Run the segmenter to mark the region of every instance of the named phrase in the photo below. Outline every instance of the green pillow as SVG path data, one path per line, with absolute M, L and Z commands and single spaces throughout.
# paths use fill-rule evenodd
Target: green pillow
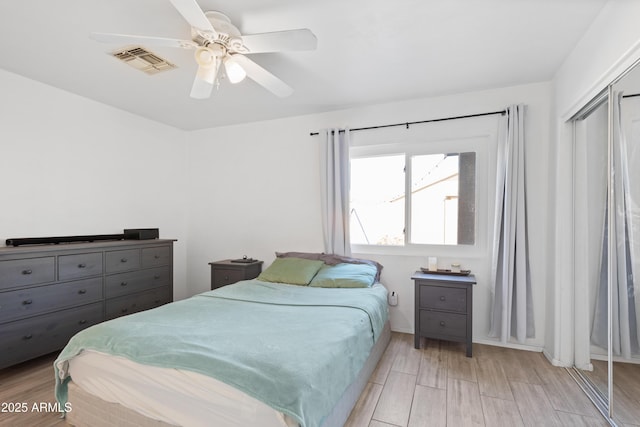
M 276 258 L 270 266 L 256 278 L 262 281 L 283 283 L 299 285 L 308 285 L 318 271 L 324 264 L 322 260 L 311 260 L 291 257 L 289 258 Z
M 329 265 L 324 265 L 309 284 L 312 287 L 340 288 L 363 288 L 370 287 L 374 282 L 377 272 L 377 268 L 369 264 L 341 263 L 333 266 Z

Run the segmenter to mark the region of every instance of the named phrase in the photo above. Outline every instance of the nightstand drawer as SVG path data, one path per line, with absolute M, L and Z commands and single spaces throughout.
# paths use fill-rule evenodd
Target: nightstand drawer
M 58 257 L 58 272 L 59 280 L 68 280 L 99 275 L 103 274 L 103 256 L 102 252 L 97 252 L 93 253 L 89 253 L 69 255 L 63 255 Z
M 13 260 L 0 261 L 0 289 L 5 289 L 29 285 L 51 282 L 55 281 L 55 257 L 42 257 L 40 258 L 29 258 Z
M 467 335 L 467 316 L 463 314 L 459 314 L 440 312 L 425 310 L 420 310 L 420 332 L 434 338 L 451 339 L 459 338 L 464 339 Z
M 215 269 L 212 273 L 212 286 L 217 288 L 218 287 L 225 286 L 245 279 L 245 272 L 241 270 L 221 269 Z
M 425 308 L 466 313 L 467 309 L 466 289 L 435 286 L 420 285 L 420 308 Z

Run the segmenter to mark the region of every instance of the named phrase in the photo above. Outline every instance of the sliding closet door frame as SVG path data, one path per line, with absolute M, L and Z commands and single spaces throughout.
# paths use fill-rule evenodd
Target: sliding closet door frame
M 613 398 L 613 356 L 612 333 L 612 316 L 613 292 L 612 288 L 613 280 L 613 268 L 617 268 L 613 253 L 616 253 L 615 226 L 615 219 L 616 205 L 615 195 L 613 190 L 614 186 L 614 140 L 613 122 L 614 118 L 614 108 L 613 85 L 615 82 L 608 86 L 608 109 L 607 174 L 608 179 L 607 184 L 607 202 L 608 210 L 607 221 L 608 233 L 607 237 L 608 241 L 607 268 L 607 315 L 608 319 L 607 338 L 607 376 L 608 382 L 607 386 L 608 394 L 607 398 L 608 402 L 608 415 L 609 419 L 613 418 L 612 408 Z
M 596 387 L 580 370 L 592 370 L 591 357 L 591 333 L 590 328 L 591 320 L 589 310 L 590 305 L 588 292 L 581 291 L 577 286 L 581 285 L 586 286 L 587 276 L 582 262 L 588 257 L 580 248 L 584 249 L 578 239 L 584 230 L 584 218 L 579 219 L 577 215 L 582 210 L 577 206 L 580 202 L 586 209 L 586 202 L 579 198 L 578 180 L 583 177 L 579 174 L 586 171 L 580 169 L 586 167 L 586 160 L 585 147 L 577 147 L 580 142 L 587 144 L 586 129 L 579 128 L 586 125 L 582 121 L 608 101 L 606 114 L 607 120 L 607 133 L 606 150 L 607 154 L 606 175 L 606 183 L 607 189 L 606 202 L 609 210 L 612 202 L 610 195 L 611 182 L 612 138 L 612 114 L 610 96 L 611 86 L 608 86 L 571 118 L 573 136 L 572 140 L 573 162 L 573 214 L 574 222 L 573 239 L 574 297 L 574 367 L 567 370 L 610 424 L 616 426 L 612 418 L 611 405 L 612 400 L 611 313 L 611 270 L 608 266 L 607 303 L 608 310 L 607 317 L 608 345 L 607 368 L 607 388 L 606 393 Z M 607 264 L 611 266 L 611 249 L 612 239 L 608 237 L 609 246 Z M 579 153 L 585 157 L 579 160 Z M 584 141 L 578 141 L 582 135 Z M 608 221 L 612 221 L 609 215 Z

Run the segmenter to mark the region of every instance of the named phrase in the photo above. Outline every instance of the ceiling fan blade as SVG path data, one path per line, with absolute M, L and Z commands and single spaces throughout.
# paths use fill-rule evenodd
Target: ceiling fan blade
M 236 54 L 232 56 L 236 61 L 246 72 L 247 76 L 279 97 L 287 97 L 293 93 L 293 89 L 288 85 L 256 63 L 245 56 L 240 54 Z
M 217 34 L 211 23 L 207 18 L 202 10 L 196 1 L 197 0 L 170 0 L 171 3 L 191 26 L 201 30 Z
M 104 33 L 94 33 L 89 36 L 94 40 L 105 43 L 126 44 L 135 44 L 172 47 L 181 48 L 194 48 L 198 47 L 197 43 L 189 40 L 184 40 L 158 37 L 131 35 Z
M 206 74 L 206 70 L 201 70 L 205 67 L 200 66 L 197 74 L 192 86 L 192 89 L 190 94 L 191 98 L 200 99 L 206 99 L 210 97 L 213 87 L 213 82 L 206 78 L 202 78 L 201 71 Z
M 216 78 L 220 62 L 214 57 L 212 62 L 206 63 L 199 63 L 197 73 L 192 88 L 190 96 L 197 99 L 205 99 L 210 97 Z
M 295 30 L 291 30 L 257 34 L 249 35 L 242 35 L 243 45 L 248 49 L 248 54 L 257 53 L 287 51 L 314 50 L 317 48 L 317 38 L 309 29 L 299 29 Z

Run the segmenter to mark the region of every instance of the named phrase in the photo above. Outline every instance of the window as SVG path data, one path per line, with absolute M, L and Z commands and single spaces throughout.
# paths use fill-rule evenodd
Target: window
M 350 200 L 350 226 L 352 253 L 362 253 L 416 256 L 421 257 L 436 254 L 440 257 L 454 259 L 464 257 L 484 258 L 491 248 L 495 219 L 497 164 L 500 154 L 497 141 L 503 137 L 504 116 L 496 114 L 479 117 L 433 122 L 407 128 L 403 126 L 383 128 L 364 132 L 351 132 L 350 139 L 351 177 Z
M 476 152 L 458 153 L 418 154 L 398 153 L 365 157 L 351 157 L 350 217 L 351 244 L 398 246 L 409 244 L 454 245 L 475 243 L 476 177 Z

